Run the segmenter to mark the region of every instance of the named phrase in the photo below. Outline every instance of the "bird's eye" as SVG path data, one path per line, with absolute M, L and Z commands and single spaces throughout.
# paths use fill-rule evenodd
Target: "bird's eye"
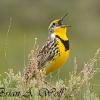
M 53 27 L 55 24 L 56 23 L 53 23 Z

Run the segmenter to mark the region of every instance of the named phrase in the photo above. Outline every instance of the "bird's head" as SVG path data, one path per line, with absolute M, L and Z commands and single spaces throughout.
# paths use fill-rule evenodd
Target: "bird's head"
M 52 21 L 50 24 L 48 29 L 50 33 L 53 33 L 56 28 L 59 27 L 65 26 L 67 25 L 63 25 L 63 19 L 69 14 L 65 14 L 64 16 L 58 19 Z
M 51 39 L 55 39 L 56 36 L 58 36 L 65 40 L 67 38 L 67 34 L 66 34 L 68 30 L 67 26 L 68 28 L 69 26 L 63 24 L 63 20 L 67 15 L 66 13 L 64 16 L 59 19 L 57 19 L 51 22 L 48 29 L 49 29 L 49 38 Z

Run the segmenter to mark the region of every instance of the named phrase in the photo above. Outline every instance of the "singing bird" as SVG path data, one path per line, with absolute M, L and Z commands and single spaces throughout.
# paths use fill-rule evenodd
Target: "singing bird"
M 63 24 L 63 19 L 64 19 L 66 15 L 64 15 L 64 16 L 51 22 L 48 29 L 49 32 L 48 39 L 45 43 L 37 52 L 36 56 L 38 69 L 42 69 L 45 68 L 46 70 L 46 74 L 48 74 L 55 71 L 56 70 L 61 67 L 62 67 L 62 66 L 67 60 L 69 56 L 70 51 L 69 46 L 69 40 L 67 35 L 68 31 L 68 26 Z M 25 76 L 26 74 L 26 79 L 30 78 L 29 74 L 30 76 L 31 74 L 31 78 L 33 74 L 34 77 L 34 70 L 33 72 L 31 67 L 30 69 L 31 66 L 29 66 L 30 70 L 29 71 L 31 72 L 26 71 Z

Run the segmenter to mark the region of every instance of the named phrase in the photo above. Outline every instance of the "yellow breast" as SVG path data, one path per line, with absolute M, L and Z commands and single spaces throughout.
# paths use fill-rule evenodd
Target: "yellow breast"
M 46 74 L 49 74 L 51 72 L 55 71 L 57 69 L 60 68 L 67 61 L 69 55 L 69 49 L 68 50 L 65 50 L 65 47 L 64 44 L 61 41 L 60 39 L 57 41 L 58 42 L 58 47 L 60 52 L 60 56 L 57 57 L 47 68 L 46 70 Z M 66 34 L 66 29 L 65 28 L 62 28 L 62 29 L 60 28 L 60 31 L 58 30 L 56 31 L 56 35 L 58 35 L 59 33 L 60 32 L 60 34 L 62 33 L 62 34 L 64 34 L 64 40 L 68 40 L 67 36 L 65 37 Z M 63 36 L 60 36 L 63 37 Z M 58 32 L 58 34 L 57 33 Z M 63 33 L 62 32 L 63 32 Z

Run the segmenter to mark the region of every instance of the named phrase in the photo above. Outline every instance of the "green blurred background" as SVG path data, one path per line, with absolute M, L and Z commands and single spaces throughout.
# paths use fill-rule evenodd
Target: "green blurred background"
M 23 72 L 23 67 L 27 64 L 28 54 L 29 54 L 31 49 L 33 49 L 34 45 L 34 38 L 36 37 L 38 38 L 37 42 L 38 44 L 42 44 L 47 40 L 48 32 L 48 27 L 50 23 L 53 19 L 55 19 L 59 18 L 67 12 L 69 13 L 69 17 L 65 18 L 64 23 L 72 26 L 69 30 L 68 36 L 69 36 L 70 41 L 70 45 L 71 51 L 70 56 L 66 64 L 60 70 L 60 76 L 58 77 L 65 79 L 66 77 L 68 78 L 69 73 L 72 69 L 74 65 L 73 62 L 75 57 L 77 58 L 77 62 L 80 70 L 83 66 L 84 62 L 86 62 L 93 56 L 96 51 L 100 46 L 100 0 L 0 0 L 0 74 L 4 74 L 5 71 L 8 71 L 8 68 L 14 68 L 15 73 L 19 71 Z M 94 86 L 95 90 L 100 97 L 100 86 L 99 88 L 100 80 L 100 73 L 98 73 L 95 78 L 93 84 L 95 84 Z M 12 22 L 10 31 L 8 34 L 7 32 L 9 25 L 10 21 L 10 17 L 12 18 Z M 54 80 L 57 76 L 56 71 L 54 74 L 53 72 Z M 100 64 L 98 61 L 98 66 L 99 68 Z

